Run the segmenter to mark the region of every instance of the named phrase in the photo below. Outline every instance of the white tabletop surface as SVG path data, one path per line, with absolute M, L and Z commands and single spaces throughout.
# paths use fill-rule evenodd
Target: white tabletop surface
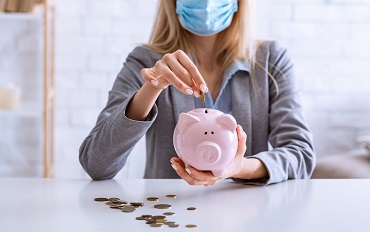
M 281 183 L 263 187 L 259 187 L 236 184 L 230 180 L 226 180 L 214 186 L 190 186 L 181 180 L 110 180 L 102 181 L 55 179 L 0 179 L 0 231 L 25 231 L 29 232 L 38 231 L 107 231 L 111 232 L 118 231 L 230 231 L 267 232 L 284 231 L 305 232 L 322 231 L 349 232 L 370 231 L 370 180 L 292 180 Z M 138 201 L 145 203 L 144 207 L 138 209 L 132 213 L 124 213 L 118 210 L 111 209 L 103 203 L 93 201 L 95 197 L 117 197 L 130 202 Z M 152 228 L 143 221 L 134 220 L 143 214 L 161 215 L 165 211 L 175 212 L 176 216 L 170 216 L 166 218 L 179 224 L 181 228 L 170 228 L 166 226 L 159 228 Z M 173 205 L 170 210 L 155 209 L 153 205 L 159 203 L 167 203 Z M 146 201 L 146 197 L 159 197 L 160 201 L 156 203 Z M 165 194 L 177 194 L 177 199 L 166 198 Z M 186 228 L 185 224 L 197 224 L 197 228 Z M 185 209 L 193 205 L 198 210 L 190 211 Z

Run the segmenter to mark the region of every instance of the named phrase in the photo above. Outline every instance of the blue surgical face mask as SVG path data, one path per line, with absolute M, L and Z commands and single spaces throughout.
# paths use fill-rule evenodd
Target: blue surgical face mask
M 180 23 L 185 29 L 195 34 L 202 36 L 207 36 L 215 34 L 220 32 L 225 29 L 230 25 L 232 21 L 233 15 L 238 9 L 238 4 L 237 0 L 176 0 L 176 12 L 179 16 Z

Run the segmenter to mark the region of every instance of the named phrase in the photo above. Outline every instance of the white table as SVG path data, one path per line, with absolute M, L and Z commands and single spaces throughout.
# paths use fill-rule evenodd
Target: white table
M 292 231 L 296 232 L 331 231 L 339 232 L 360 231 L 370 231 L 370 180 L 292 180 L 264 187 L 240 185 L 228 180 L 214 186 L 206 187 L 200 186 L 196 187 L 187 185 L 183 180 L 113 180 L 101 181 L 58 179 L 0 179 L 0 231 L 25 231 L 29 232 L 56 231 L 84 231 L 88 232 L 99 231 L 155 231 L 159 230 L 168 231 L 237 231 L 259 232 Z M 118 210 L 111 209 L 104 204 L 93 200 L 96 197 L 117 197 L 129 201 L 140 201 L 145 203 L 144 207 L 138 209 L 132 213 L 124 213 Z M 175 212 L 176 216 L 168 216 L 169 219 L 180 224 L 181 228 L 152 228 L 143 221 L 134 220 L 136 217 L 145 214 L 159 215 L 167 211 Z M 172 209 L 168 210 L 155 209 L 153 205 L 158 203 L 147 202 L 146 198 L 152 196 L 161 198 L 159 203 L 168 203 L 172 205 Z M 165 194 L 177 194 L 177 199 L 166 198 Z M 186 228 L 185 224 L 197 224 L 197 228 Z M 191 205 L 198 209 L 194 211 L 185 210 Z

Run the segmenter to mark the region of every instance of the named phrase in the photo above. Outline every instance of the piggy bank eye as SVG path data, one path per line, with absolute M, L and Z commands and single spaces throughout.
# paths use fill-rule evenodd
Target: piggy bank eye
M 212 134 L 214 134 L 213 130 L 211 133 Z
M 207 135 L 207 132 L 203 133 L 206 135 Z

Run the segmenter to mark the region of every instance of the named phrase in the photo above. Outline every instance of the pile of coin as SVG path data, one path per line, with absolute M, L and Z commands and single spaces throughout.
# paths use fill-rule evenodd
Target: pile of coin
M 106 205 L 113 209 L 118 209 L 125 213 L 129 213 L 134 212 L 137 208 L 144 207 L 144 203 L 140 202 L 132 202 L 128 203 L 128 201 L 121 200 L 120 198 L 114 197 L 110 198 L 100 197 L 93 199 L 98 202 L 105 202 Z M 144 221 L 151 227 L 162 227 L 165 225 L 171 228 L 177 228 L 181 226 L 174 221 L 169 221 L 167 216 L 173 216 L 176 214 L 173 212 L 164 212 L 163 215 L 154 215 L 154 216 L 147 214 L 141 215 L 143 216 L 136 217 L 136 220 L 140 220 Z M 172 205 L 168 204 L 155 204 L 153 207 L 157 209 L 170 209 Z M 149 202 L 157 202 L 161 199 L 157 197 L 148 197 L 147 200 Z M 174 194 L 169 194 L 165 196 L 168 198 L 175 198 L 178 197 Z M 184 227 L 193 228 L 198 227 L 194 224 L 188 224 Z M 187 210 L 196 210 L 196 207 L 188 207 Z

